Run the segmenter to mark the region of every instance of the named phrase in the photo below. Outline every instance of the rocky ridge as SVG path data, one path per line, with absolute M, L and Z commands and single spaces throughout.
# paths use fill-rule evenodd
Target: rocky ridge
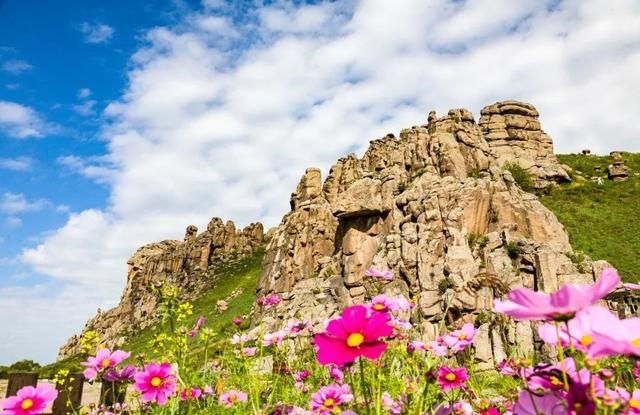
M 191 225 L 186 228 L 184 241 L 168 240 L 146 245 L 138 249 L 127 262 L 128 266 L 127 284 L 118 306 L 107 311 L 98 310 L 97 315 L 87 322 L 81 334 L 72 336 L 60 349 L 58 357 L 60 359 L 80 353 L 80 337 L 90 329 L 99 334 L 105 346 L 114 348 L 123 344 L 129 334 L 155 323 L 156 298 L 150 288 L 155 284 L 167 281 L 173 283 L 179 290 L 182 298 L 189 300 L 199 297 L 210 288 L 215 280 L 215 266 L 248 256 L 264 243 L 264 233 L 262 223 L 251 224 L 238 231 L 232 221 L 225 222 L 215 216 L 209 223 L 206 230 L 199 234 L 196 226 Z
M 337 314 L 342 307 L 366 301 L 372 291 L 371 282 L 363 276 L 368 267 L 393 271 L 395 278 L 384 285 L 383 292 L 411 297 L 417 303 L 417 317 L 413 318 L 427 340 L 436 337 L 442 320 L 455 326 L 471 320 L 479 328 L 475 352 L 481 366 L 490 367 L 514 349 L 526 353 L 542 348 L 536 332 L 530 322 L 510 323 L 502 321 L 490 312 L 494 299 L 517 285 L 550 292 L 566 282 L 590 283 L 608 263 L 574 255 L 564 228 L 553 214 L 540 203 L 535 195 L 523 191 L 508 171 L 502 168 L 506 162 L 515 162 L 530 172 L 538 188 L 569 180 L 569 176 L 554 156 L 551 138 L 541 129 L 537 111 L 532 105 L 515 101 L 504 101 L 482 108 L 479 123 L 467 109 L 453 109 L 441 118 L 431 111 L 427 124 L 402 130 L 398 139 L 392 134 L 372 141 L 361 159 L 352 154 L 338 160 L 322 183 L 320 169 L 308 168 L 291 197 L 291 210 L 273 232 L 264 257 L 262 273 L 258 285 L 258 295 L 279 294 L 283 300 L 278 306 L 257 316 L 273 329 L 280 328 L 288 319 L 305 319 L 318 323 Z

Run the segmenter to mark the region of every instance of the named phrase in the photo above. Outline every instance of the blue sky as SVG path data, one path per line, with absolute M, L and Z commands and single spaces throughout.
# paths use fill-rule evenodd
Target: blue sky
M 149 1 L 36 1 L 0 0 L 0 310 L 0 323 L 5 337 L 0 342 L 0 365 L 26 356 L 45 362 L 53 360 L 58 346 L 98 309 L 116 305 L 126 280 L 126 260 L 138 245 L 162 239 L 180 239 L 189 223 L 204 228 L 213 215 L 236 221 L 239 227 L 259 219 L 268 226 L 276 225 L 288 208 L 288 197 L 306 167 L 319 166 L 325 174 L 333 161 L 349 152 L 362 153 L 369 140 L 425 121 L 429 109 L 441 114 L 454 107 L 466 107 L 478 116 L 481 107 L 506 98 L 527 101 L 539 108 L 543 128 L 551 135 L 559 152 L 576 152 L 586 147 L 602 154 L 614 149 L 640 150 L 636 119 L 640 109 L 640 3 L 633 1 L 444 0 L 393 2 L 381 0 L 305 3 L 301 2 Z

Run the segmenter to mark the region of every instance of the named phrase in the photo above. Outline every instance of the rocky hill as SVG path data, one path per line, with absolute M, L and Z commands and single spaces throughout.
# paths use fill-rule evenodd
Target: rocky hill
M 560 163 L 554 154 L 552 140 L 541 128 L 537 110 L 530 104 L 506 100 L 483 108 L 478 123 L 467 109 L 453 109 L 441 118 L 431 111 L 426 124 L 404 129 L 397 138 L 392 134 L 372 141 L 362 158 L 352 154 L 338 160 L 323 182 L 320 169 L 308 168 L 290 199 L 291 211 L 284 216 L 279 226 L 271 230 L 257 286 L 257 295 L 280 294 L 284 301 L 254 320 L 264 320 L 271 329 L 281 328 L 288 319 L 303 318 L 318 323 L 338 313 L 340 307 L 365 301 L 371 292 L 371 285 L 364 275 L 369 266 L 392 271 L 396 278 L 383 286 L 383 292 L 414 298 L 420 315 L 416 323 L 426 338 L 434 337 L 443 321 L 455 326 L 471 320 L 480 328 L 477 344 L 477 356 L 486 368 L 516 348 L 525 353 L 541 347 L 531 323 L 505 324 L 490 313 L 493 299 L 518 285 L 548 291 L 566 282 L 591 282 L 608 263 L 592 260 L 571 248 L 567 233 L 554 214 L 544 206 L 536 195 L 522 190 L 515 166 L 532 178 L 532 188 L 544 192 L 551 206 L 557 200 L 547 191 L 552 188 L 567 189 L 586 183 L 595 184 L 603 179 L 605 157 L 578 169 Z M 233 223 L 214 218 L 200 236 L 194 226 L 188 226 L 184 241 L 166 241 L 141 247 L 130 259 L 127 285 L 118 307 L 98 314 L 84 328 L 99 331 L 108 346 L 131 345 L 140 329 L 154 324 L 155 298 L 149 290 L 150 285 L 168 279 L 179 286 L 185 300 L 207 295 L 216 277 L 215 266 L 240 258 L 256 258 L 256 250 L 264 241 L 262 224 L 253 224 L 238 233 Z M 79 336 L 74 336 L 60 350 L 61 359 L 79 352 Z M 577 198 L 554 206 L 562 213 L 581 201 Z M 255 271 L 245 275 L 248 288 L 259 271 L 256 261 Z M 612 166 L 622 169 L 619 159 L 612 156 Z M 225 283 L 232 284 L 234 276 L 230 275 Z M 578 238 L 585 233 L 576 229 Z M 591 171 L 600 173 L 588 178 Z M 211 304 L 211 297 L 202 303 Z
M 277 293 L 283 297 L 282 304 L 259 317 L 275 328 L 291 317 L 318 321 L 336 314 L 341 307 L 364 301 L 371 287 L 364 275 L 369 266 L 392 271 L 396 278 L 385 285 L 384 292 L 414 298 L 420 311 L 420 325 L 426 337 L 436 337 L 440 321 L 456 325 L 473 320 L 480 329 L 477 341 L 477 357 L 488 367 L 516 348 L 525 354 L 541 346 L 531 325 L 526 321 L 505 327 L 491 317 L 492 300 L 517 285 L 548 291 L 566 282 L 590 283 L 608 263 L 583 257 L 577 261 L 564 228 L 551 211 L 544 207 L 535 195 L 522 191 L 504 163 L 516 163 L 531 174 L 538 189 L 572 180 L 554 156 L 550 137 L 541 129 L 537 111 L 532 105 L 514 101 L 504 101 L 483 108 L 479 122 L 466 109 L 454 109 L 441 118 L 430 112 L 427 124 L 402 130 L 398 139 L 392 134 L 372 142 L 362 158 L 352 155 L 339 159 L 322 183 L 319 169 L 307 169 L 291 198 L 291 210 L 282 220 L 268 245 L 258 286 L 258 295 Z
M 62 359 L 78 354 L 80 350 L 80 337 L 88 330 L 97 331 L 106 346 L 117 347 L 125 343 L 130 335 L 155 323 L 156 298 L 151 289 L 154 284 L 167 281 L 172 282 L 180 291 L 182 298 L 189 300 L 200 297 L 210 289 L 216 278 L 216 267 L 247 257 L 264 244 L 264 235 L 263 226 L 259 223 L 252 224 L 237 232 L 233 221 L 224 222 L 215 216 L 209 223 L 206 230 L 198 235 L 198 228 L 192 225 L 187 227 L 183 241 L 169 240 L 146 245 L 138 249 L 128 261 L 127 284 L 118 306 L 105 312 L 98 310 L 97 315 L 87 322 L 81 335 L 74 335 L 60 349 L 58 358 Z

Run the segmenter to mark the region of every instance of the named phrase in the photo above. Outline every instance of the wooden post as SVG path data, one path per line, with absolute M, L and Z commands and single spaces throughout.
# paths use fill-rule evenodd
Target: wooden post
M 103 380 L 102 382 L 101 389 L 100 403 L 103 403 L 105 406 L 110 407 L 117 403 L 121 404 L 125 402 L 126 396 L 127 382 L 111 382 Z
M 59 393 L 57 399 L 53 402 L 52 415 L 64 415 L 75 412 L 80 409 L 81 405 L 82 395 L 84 383 L 84 377 L 82 373 L 72 373 L 65 378 L 63 384 L 57 384 L 56 387 Z
M 26 386 L 37 386 L 38 377 L 38 373 L 26 372 L 17 372 L 15 373 L 10 373 L 9 376 L 7 389 L 6 393 L 6 397 L 15 396 L 18 390 Z

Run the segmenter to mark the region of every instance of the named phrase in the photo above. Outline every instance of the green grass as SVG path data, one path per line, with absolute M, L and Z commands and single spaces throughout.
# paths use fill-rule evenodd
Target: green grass
M 635 175 L 640 169 L 640 153 L 625 153 L 624 157 L 630 170 L 630 179 L 625 182 L 614 182 L 606 179 L 606 168 L 612 161 L 609 156 L 558 155 L 561 163 L 566 164 L 587 178 L 599 175 L 593 171 L 595 166 L 600 166 L 602 170 L 600 174 L 605 177 L 602 185 L 589 181 L 580 181 L 576 180 L 572 183 L 561 185 L 553 189 L 549 195 L 541 196 L 542 203 L 555 213 L 568 232 L 573 248 L 588 255 L 593 259 L 605 259 L 616 267 L 625 281 L 640 281 L 640 213 L 640 177 Z
M 265 248 L 258 248 L 252 255 L 230 264 L 221 266 L 215 270 L 216 280 L 211 290 L 191 303 L 194 305 L 193 322 L 200 316 L 204 316 L 207 321 L 206 326 L 216 333 L 210 343 L 214 345 L 228 339 L 235 331 L 231 320 L 236 316 L 248 315 L 255 301 L 255 289 L 261 270 L 261 263 Z M 149 343 L 156 334 L 168 331 L 168 327 L 160 326 L 155 326 L 144 329 L 129 339 L 121 348 L 131 352 L 133 358 L 141 353 L 145 353 L 150 349 Z M 62 369 L 76 371 L 80 370 L 79 362 L 84 361 L 84 356 L 74 356 L 43 367 L 40 371 L 41 376 L 50 377 Z M 229 309 L 219 314 L 216 308 L 217 301 L 227 298 L 235 289 L 241 289 L 242 293 L 229 302 Z

